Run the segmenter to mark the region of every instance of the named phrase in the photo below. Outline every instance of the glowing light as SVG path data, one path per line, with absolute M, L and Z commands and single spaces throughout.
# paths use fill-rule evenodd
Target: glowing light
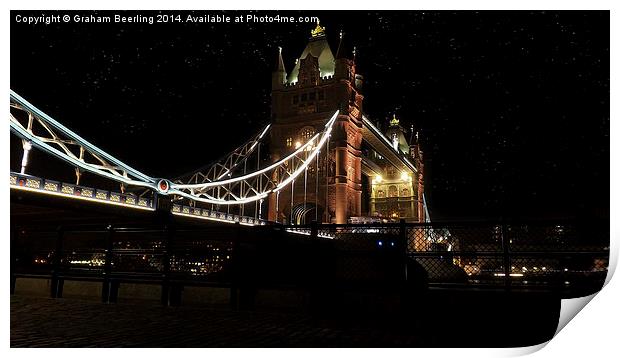
M 120 206 L 144 210 L 154 211 L 156 209 L 149 207 L 145 207 L 127 204 L 119 202 L 101 200 L 96 198 L 80 196 L 71 194 L 67 194 L 62 192 L 55 192 L 32 188 L 17 186 L 11 186 L 11 189 L 21 190 L 39 193 L 43 194 L 56 196 L 75 199 L 88 201 L 105 204 Z
M 256 226 L 256 224 L 248 223 L 243 223 L 245 222 L 231 220 L 223 219 L 212 217 L 199 216 L 175 211 L 173 209 L 173 215 L 183 216 L 193 218 L 205 220 L 222 222 L 227 223 L 233 224 L 238 222 L 240 225 L 249 226 Z M 261 221 L 260 225 L 265 225 Z
M 227 180 L 196 184 L 173 184 L 170 186 L 174 189 L 187 189 L 198 188 L 202 189 L 219 186 L 244 180 L 260 175 L 281 165 L 287 161 L 295 157 L 304 150 L 303 149 L 320 136 L 320 133 L 316 133 L 310 140 L 288 156 L 278 162 L 274 163 L 269 166 L 262 169 L 246 175 L 229 179 Z M 195 200 L 218 204 L 236 204 L 243 203 L 238 200 L 228 201 L 224 201 L 215 199 L 211 200 L 202 200 L 193 195 L 188 194 L 178 190 L 175 190 L 170 193 L 175 194 Z M 337 110 L 325 126 L 327 133 L 326 133 L 329 138 L 329 133 L 334 122 L 338 115 L 339 111 Z M 308 156 L 308 162 L 312 160 L 318 151 L 318 148 L 321 148 L 327 139 L 325 135 L 324 135 L 314 152 Z M 246 201 L 245 202 L 255 201 L 268 195 L 267 193 L 263 195 L 257 195 Z M 273 191 L 275 192 L 280 189 L 277 188 Z
M 411 176 L 406 172 L 402 172 L 400 177 L 402 181 L 411 181 Z
M 385 143 L 397 153 L 399 152 L 393 148 L 393 143 L 379 130 L 378 130 L 366 116 L 362 116 L 363 121 L 364 125 L 365 125 L 371 129 L 377 137 L 381 138 Z M 403 156 L 399 158 L 404 161 L 413 171 L 417 173 L 418 169 L 412 164 Z
M 513 277 L 522 277 L 525 275 L 521 273 L 512 273 L 508 276 Z M 494 276 L 497 277 L 505 277 L 505 274 L 503 273 L 495 273 Z
M 309 229 L 298 229 L 294 230 L 290 229 L 286 229 L 285 231 L 293 234 L 297 234 L 307 236 L 311 236 Z M 317 236 L 318 237 L 320 238 L 333 239 L 335 238 L 335 236 L 327 234 L 318 233 Z M 301 230 L 305 230 L 306 231 L 301 231 Z
M 44 186 L 44 189 L 50 191 L 58 191 L 58 184 L 49 182 L 46 182 Z
M 32 179 L 28 178 L 27 180 L 26 178 L 26 186 L 30 188 L 34 188 L 36 189 L 40 188 L 41 182 L 41 181 L 36 179 Z
M 299 149 L 301 146 L 302 145 L 301 142 L 297 141 L 296 143 L 295 141 L 295 149 Z
M 382 176 L 380 175 L 376 175 L 374 179 L 372 181 L 373 184 L 378 184 L 382 182 L 383 180 Z

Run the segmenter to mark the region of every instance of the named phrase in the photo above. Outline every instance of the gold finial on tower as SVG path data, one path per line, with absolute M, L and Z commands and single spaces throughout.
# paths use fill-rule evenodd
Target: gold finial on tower
M 399 125 L 399 121 L 396 117 L 394 113 L 393 115 L 393 119 L 390 121 L 390 125 L 393 126 L 397 126 Z
M 325 27 L 322 27 L 320 24 L 320 20 L 317 20 L 317 25 L 314 30 L 311 30 L 311 34 L 312 38 L 320 37 L 325 36 Z

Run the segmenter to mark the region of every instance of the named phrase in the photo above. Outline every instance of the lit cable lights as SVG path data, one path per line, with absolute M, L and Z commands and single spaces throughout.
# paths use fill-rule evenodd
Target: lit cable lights
M 304 172 L 318 154 L 329 138 L 334 123 L 340 111 L 336 111 L 332 117 L 327 122 L 323 131 L 312 136 L 307 142 L 283 159 L 264 168 L 245 175 L 224 180 L 195 184 L 172 184 L 169 193 L 200 202 L 212 204 L 227 205 L 241 204 L 253 202 L 266 198 L 270 193 L 274 193 L 279 191 Z M 271 181 L 271 176 L 264 174 L 277 170 L 286 166 L 290 160 L 298 160 L 302 162 L 296 170 L 289 174 L 287 178 L 278 183 L 272 182 L 271 187 L 264 186 L 258 190 L 254 190 L 254 195 L 244 197 L 233 193 L 227 186 L 237 184 L 242 182 L 247 184 L 247 180 L 256 179 L 260 176 L 264 176 L 266 180 Z M 223 199 L 215 197 L 204 192 L 197 194 L 194 191 L 220 187 L 224 189 L 227 197 L 232 197 L 232 200 Z M 308 147 L 313 149 L 306 157 L 306 159 L 302 159 L 298 156 L 305 151 L 308 152 Z M 290 173 L 287 169 L 285 172 Z M 313 143 L 317 143 L 316 147 Z
M 193 184 L 173 183 L 169 180 L 150 177 L 132 168 L 88 142 L 41 111 L 11 90 L 10 95 L 12 109 L 22 111 L 28 115 L 28 125 L 21 124 L 19 117 L 10 112 L 9 117 L 11 131 L 23 140 L 25 153 L 22 165 L 22 173 L 28 164 L 27 153 L 32 146 L 60 159 L 79 170 L 84 170 L 105 178 L 131 186 L 146 188 L 162 195 L 175 195 L 198 202 L 225 205 L 245 204 L 265 199 L 269 194 L 277 192 L 293 181 L 306 170 L 328 140 L 339 111 L 335 112 L 327 122 L 323 131 L 314 135 L 289 155 L 281 160 L 266 167 L 238 177 L 231 177 L 231 170 L 237 166 L 238 162 L 258 148 L 260 142 L 271 126 L 267 125 L 261 132 L 243 147 L 242 155 L 235 153 L 227 158 L 229 166 L 222 166 L 225 170 L 223 174 L 219 173 L 214 181 Z M 112 193 L 108 197 L 97 190 L 87 189 L 78 196 L 68 184 L 45 181 L 44 188 L 38 183 L 25 181 L 25 186 L 18 185 L 14 187 L 23 190 L 27 188 L 54 195 L 62 195 L 103 202 L 142 207 L 143 200 L 127 197 Z M 42 128 L 39 132 L 32 130 L 33 123 Z M 85 160 L 84 152 L 92 157 L 90 162 Z M 75 154 L 75 149 L 79 150 L 79 156 Z

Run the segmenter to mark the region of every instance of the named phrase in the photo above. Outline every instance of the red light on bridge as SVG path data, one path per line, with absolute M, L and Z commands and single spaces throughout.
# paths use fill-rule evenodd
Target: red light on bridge
M 168 183 L 166 180 L 163 179 L 159 181 L 158 186 L 160 191 L 165 193 L 166 192 L 167 192 L 169 188 L 169 184 Z

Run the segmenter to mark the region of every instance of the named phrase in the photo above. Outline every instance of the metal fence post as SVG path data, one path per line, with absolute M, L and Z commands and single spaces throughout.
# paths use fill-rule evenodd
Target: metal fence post
M 507 225 L 502 220 L 501 229 L 501 236 L 503 252 L 503 258 L 504 274 L 505 286 L 506 290 L 509 290 L 511 285 L 511 266 L 510 253 L 509 238 L 507 232 Z
M 113 243 L 114 229 L 112 225 L 108 225 L 107 229 L 108 231 L 105 253 L 105 259 L 103 277 L 102 298 L 102 302 L 107 303 L 115 302 L 117 295 L 116 288 L 113 284 L 111 278 L 111 270 L 113 255 L 112 251 L 113 249 Z
M 312 220 L 311 222 L 311 226 L 310 235 L 312 239 L 316 239 L 318 235 L 318 225 L 316 220 Z
M 406 223 L 404 219 L 400 219 L 399 226 L 399 237 L 400 245 L 403 245 L 399 249 L 402 253 L 401 257 L 403 270 L 402 270 L 404 282 L 407 280 L 407 257 L 408 241 L 408 237 Z
M 50 294 L 52 298 L 61 298 L 62 296 L 63 281 L 60 277 L 61 263 L 63 252 L 63 242 L 64 230 L 61 225 L 57 230 L 56 248 L 52 267 L 51 288 L 50 286 L 51 291 Z

